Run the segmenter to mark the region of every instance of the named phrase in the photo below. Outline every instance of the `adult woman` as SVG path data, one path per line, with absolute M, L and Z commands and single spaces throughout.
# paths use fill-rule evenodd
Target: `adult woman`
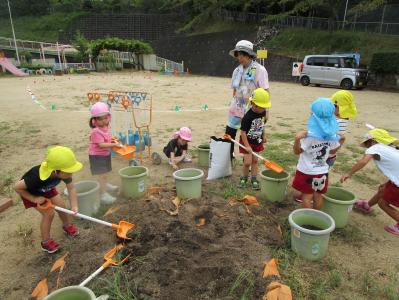
M 231 102 L 226 130 L 226 134 L 228 134 L 234 139 L 241 124 L 241 120 L 245 113 L 248 103 L 253 91 L 258 88 L 269 89 L 268 74 L 265 68 L 257 62 L 255 60 L 257 54 L 254 52 L 252 43 L 246 40 L 241 40 L 236 45 L 234 49 L 229 52 L 229 54 L 237 59 L 240 65 L 235 69 L 232 76 L 231 85 L 233 89 L 233 98 Z M 231 158 L 234 158 L 234 143 L 231 144 Z M 269 114 L 267 110 L 266 117 L 266 121 L 268 120 Z

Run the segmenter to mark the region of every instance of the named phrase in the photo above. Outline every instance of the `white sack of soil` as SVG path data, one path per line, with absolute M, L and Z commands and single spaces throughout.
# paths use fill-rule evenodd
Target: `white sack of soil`
M 211 137 L 209 158 L 209 168 L 207 180 L 212 180 L 232 175 L 232 169 L 230 157 L 230 149 L 231 145 L 230 141 L 224 139 L 220 139 L 213 136 Z

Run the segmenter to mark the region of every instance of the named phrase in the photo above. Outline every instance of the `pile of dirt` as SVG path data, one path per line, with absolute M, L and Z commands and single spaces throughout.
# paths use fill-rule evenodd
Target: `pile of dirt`
M 174 194 L 168 191 L 163 192 L 147 201 L 144 200 L 130 203 L 128 210 L 134 214 L 134 222 L 138 225 L 134 241 L 127 244 L 127 249 L 131 254 L 131 262 L 143 261 L 139 264 L 133 263 L 131 267 L 127 267 L 128 276 L 131 282 L 139 282 L 138 289 L 138 299 L 225 299 L 230 295 L 233 300 L 239 298 L 245 286 L 231 291 L 236 281 L 243 272 L 252 273 L 254 280 L 253 296 L 257 299 L 264 293 L 264 281 L 261 277 L 262 266 L 264 261 L 270 259 L 270 246 L 277 246 L 282 244 L 281 236 L 275 223 L 268 217 L 269 211 L 264 208 L 253 206 L 247 207 L 240 203 L 230 206 L 225 199 L 205 193 L 201 199 L 189 201 L 181 205 L 178 216 L 171 216 L 162 209 L 170 209 Z M 123 218 L 122 209 L 117 212 Z M 203 227 L 198 225 L 204 223 Z
M 146 199 L 125 201 L 113 207 L 117 210 L 104 219 L 116 223 L 120 220 L 126 220 L 137 225 L 131 235 L 133 240 L 125 243 L 124 253 L 132 254 L 123 268 L 138 299 L 238 299 L 249 285 L 253 285 L 250 290 L 250 298 L 259 299 L 265 292 L 265 281 L 262 277 L 263 262 L 270 259 L 270 247 L 283 245 L 281 235 L 268 208 L 259 206 L 247 206 L 240 202 L 230 203 L 221 197 L 205 193 L 201 199 L 185 201 L 180 204 L 178 216 L 167 213 L 174 209 L 175 191 L 165 190 L 158 194 L 150 196 Z M 62 279 L 62 286 L 77 285 L 102 263 L 102 254 L 118 239 L 112 237 L 112 231 L 88 224 L 81 230 L 84 240 L 70 246 L 71 255 L 68 260 Z M 243 276 L 251 280 L 239 283 Z

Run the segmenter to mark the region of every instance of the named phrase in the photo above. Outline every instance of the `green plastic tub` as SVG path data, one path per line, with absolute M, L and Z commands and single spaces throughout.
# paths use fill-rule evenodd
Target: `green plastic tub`
M 198 165 L 201 167 L 209 167 L 209 158 L 210 148 L 210 144 L 202 144 L 198 146 L 197 145 L 198 155 Z
M 140 166 L 129 166 L 119 170 L 119 174 L 122 182 L 121 187 L 122 195 L 126 198 L 138 199 L 144 196 L 146 191 L 147 184 L 149 171 L 146 167 Z
M 265 170 L 260 173 L 259 181 L 261 190 L 260 195 L 261 199 L 274 202 L 280 202 L 284 200 L 287 192 L 287 188 L 290 175 L 286 172 L 277 173 L 271 170 Z
M 106 296 L 101 296 L 97 298 L 93 292 L 93 291 L 86 287 L 76 286 L 70 286 L 68 287 L 62 288 L 55 291 L 51 293 L 51 294 L 44 298 L 44 300 L 95 300 L 108 299 L 104 297 Z
M 289 218 L 289 223 L 291 227 L 291 247 L 294 252 L 308 260 L 314 261 L 322 259 L 327 254 L 328 245 L 330 234 L 335 228 L 335 223 L 333 218 L 327 214 L 321 211 L 312 209 L 297 209 L 290 213 Z
M 74 183 L 77 193 L 77 198 L 78 202 L 79 212 L 80 213 L 91 216 L 97 212 L 100 206 L 100 197 L 99 193 L 100 187 L 99 183 L 95 181 L 82 181 Z M 64 194 L 68 195 L 67 188 Z
M 348 191 L 342 188 L 336 187 L 329 187 L 327 193 L 323 195 L 323 205 L 321 210 L 325 212 L 331 216 L 334 220 L 337 228 L 342 228 L 346 226 L 349 220 L 350 214 L 352 210 L 354 204 L 356 200 L 355 195 Z
M 174 172 L 173 175 L 175 179 L 177 195 L 180 199 L 194 199 L 201 198 L 202 194 L 202 177 L 204 176 L 204 172 L 202 170 L 193 168 L 185 168 L 187 169 L 182 169 Z

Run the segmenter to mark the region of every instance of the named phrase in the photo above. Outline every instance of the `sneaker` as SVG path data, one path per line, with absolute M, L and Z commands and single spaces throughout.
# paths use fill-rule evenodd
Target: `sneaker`
M 239 187 L 242 188 L 246 188 L 247 184 L 247 178 L 243 176 L 240 177 Z
M 252 178 L 251 181 L 251 185 L 253 190 L 260 190 L 260 188 L 258 180 L 256 178 Z
M 68 224 L 68 225 L 63 226 L 63 229 L 67 236 L 72 237 L 77 237 L 75 236 L 79 235 L 79 231 L 76 227 L 76 226 L 72 224 Z
M 49 239 L 45 241 L 43 241 L 41 242 L 41 246 L 42 250 L 48 253 L 54 253 L 59 250 L 59 246 L 57 242 L 56 243 L 53 239 Z
M 303 198 L 302 200 L 303 195 L 302 194 L 298 196 L 293 197 L 295 198 L 294 199 L 296 202 L 303 203 Z
M 106 192 L 102 194 L 100 200 L 102 204 L 111 204 L 116 201 L 116 198 L 110 195 L 110 194 Z
M 369 214 L 371 211 L 372 210 L 368 203 L 368 201 L 364 200 L 359 200 L 355 202 L 354 207 L 356 209 L 364 213 L 365 214 Z
M 119 187 L 115 185 L 113 185 L 109 183 L 107 183 L 106 186 L 107 192 L 113 193 L 117 191 Z
M 398 223 L 394 225 L 385 226 L 384 229 L 388 232 L 395 235 L 399 236 L 399 223 Z
M 188 163 L 192 162 L 192 157 L 191 156 L 187 154 L 184 158 L 183 161 L 184 162 Z

